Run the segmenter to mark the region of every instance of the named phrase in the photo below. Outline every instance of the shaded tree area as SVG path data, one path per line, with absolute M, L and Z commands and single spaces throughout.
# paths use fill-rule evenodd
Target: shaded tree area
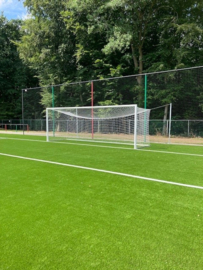
M 16 73 L 19 83 L 22 79 L 22 85 L 29 86 L 36 86 L 37 82 L 33 80 L 32 84 L 23 80 L 27 79 L 32 80 L 34 73 L 39 81 L 40 86 L 65 83 L 66 85 L 55 87 L 55 106 L 83 106 L 91 104 L 90 83 L 69 85 L 73 82 L 126 76 L 135 74 L 140 76 L 131 78 L 94 82 L 94 104 L 127 104 L 136 103 L 140 106 L 144 107 L 144 78 L 143 73 L 177 69 L 188 67 L 201 66 L 203 61 L 203 41 L 202 34 L 203 28 L 202 21 L 203 1 L 185 0 L 176 1 L 172 0 L 163 1 L 159 0 L 87 0 L 83 1 L 77 0 L 62 1 L 58 0 L 25 0 L 24 4 L 32 15 L 23 22 L 14 22 L 18 30 L 15 44 L 11 43 L 14 48 L 18 47 L 19 52 L 15 51 L 17 59 L 13 67 L 18 65 L 18 61 L 23 61 L 23 68 L 29 73 L 27 77 L 22 76 L 23 72 Z M 148 94 L 147 103 L 150 108 L 173 102 L 176 118 L 201 118 L 203 114 L 203 76 L 201 70 L 182 73 L 166 73 L 148 76 Z M 44 87 L 40 92 L 41 98 L 40 103 L 44 108 L 52 106 L 52 87 Z M 12 91 L 16 91 L 16 86 L 12 86 Z
M 21 118 L 21 89 L 25 87 L 29 87 L 37 83 L 32 70 L 27 67 L 20 58 L 17 49 L 15 42 L 20 40 L 21 36 L 20 29 L 22 22 L 19 20 L 8 21 L 3 15 L 0 18 L 0 109 L 0 119 L 17 119 Z
M 203 58 L 202 47 L 202 23 L 201 19 L 202 7 L 202 1 L 179 1 L 169 0 L 165 1 L 153 0 L 140 0 L 136 1 L 128 0 L 118 0 L 106 1 L 89 0 L 83 1 L 73 0 L 68 3 L 69 10 L 62 13 L 66 21 L 67 27 L 73 27 L 76 35 L 78 47 L 77 54 L 79 57 L 79 64 L 83 61 L 85 54 L 87 57 L 90 39 L 95 40 L 96 35 L 101 35 L 102 39 L 100 50 L 103 54 L 93 63 L 99 68 L 106 67 L 109 63 L 107 74 L 103 71 L 103 76 L 120 76 L 130 74 L 142 74 L 146 72 L 162 71 L 194 66 L 202 65 Z M 169 83 L 172 74 L 156 75 L 157 83 L 149 81 L 148 102 L 149 107 L 154 107 L 171 102 L 181 103 L 181 99 L 188 100 L 188 94 L 182 81 L 182 87 L 178 86 L 180 93 L 178 97 L 175 86 L 177 82 L 175 78 Z M 144 106 L 144 83 L 143 76 L 137 76 L 133 85 L 131 80 L 126 80 L 126 87 L 115 87 L 117 94 L 112 89 L 112 82 L 109 83 L 109 87 L 105 86 L 106 90 L 102 97 L 108 98 L 118 104 L 135 102 L 140 106 Z M 197 117 L 199 116 L 199 108 L 201 108 L 201 103 L 195 102 L 194 106 L 197 110 L 196 116 L 192 113 L 191 117 Z M 202 91 L 199 87 L 199 90 L 192 93 L 193 99 L 197 100 Z M 187 87 L 188 91 L 192 92 L 194 89 Z M 114 59 L 113 66 L 109 60 Z M 179 117 L 183 117 L 183 113 L 180 112 Z M 160 82 L 162 79 L 162 88 L 160 88 Z M 96 68 L 96 75 L 101 78 L 98 74 Z M 184 113 L 184 115 L 189 115 L 189 113 Z

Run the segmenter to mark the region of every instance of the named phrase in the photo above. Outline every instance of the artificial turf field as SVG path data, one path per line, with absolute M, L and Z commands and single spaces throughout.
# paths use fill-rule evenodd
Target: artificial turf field
M 160 145 L 154 144 L 147 148 L 136 150 L 113 146 L 90 144 L 84 142 L 46 143 L 45 137 L 12 135 L 0 134 L 0 269 L 22 270 L 39 269 L 78 270 L 100 269 L 111 270 L 137 269 L 150 270 L 157 269 L 164 270 L 189 269 L 194 270 L 203 269 L 203 146 Z

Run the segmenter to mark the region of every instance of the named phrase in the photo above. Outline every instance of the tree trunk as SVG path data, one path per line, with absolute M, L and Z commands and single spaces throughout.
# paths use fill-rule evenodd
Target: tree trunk
M 137 75 L 136 78 L 138 85 L 137 92 L 138 90 L 138 106 L 143 107 L 143 101 L 144 103 L 143 97 L 144 99 L 143 92 L 144 90 L 142 84 L 142 79 L 143 65 L 142 56 L 143 58 L 142 48 L 143 47 L 139 46 L 139 62 L 136 55 L 135 50 L 133 43 L 131 43 L 131 47 L 133 60 L 135 69 L 136 71 L 137 69 L 140 75 L 141 76 Z

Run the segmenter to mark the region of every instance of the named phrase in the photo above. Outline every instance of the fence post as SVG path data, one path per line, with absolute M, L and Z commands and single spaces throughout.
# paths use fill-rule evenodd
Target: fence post
M 21 91 L 22 94 L 22 98 L 21 96 L 22 100 L 22 117 L 23 131 L 23 136 L 24 134 L 24 101 L 23 92 L 23 88 Z
M 145 74 L 145 88 L 144 101 L 144 107 L 146 110 L 147 106 L 147 74 Z
M 94 113 L 93 109 L 94 103 L 94 85 L 92 80 L 91 82 L 91 113 L 92 121 L 91 119 L 92 131 L 92 139 L 94 139 Z
M 189 121 L 191 120 L 188 120 L 188 138 L 190 135 L 190 124 Z
M 145 87 L 144 102 L 144 108 L 147 109 L 147 74 L 145 74 Z M 144 119 L 144 142 L 146 142 L 146 138 L 147 124 L 146 116 L 147 112 L 145 110 Z
M 169 128 L 168 141 L 169 145 L 171 141 L 171 131 L 172 117 L 172 103 L 170 103 L 169 119 Z
M 53 124 L 53 137 L 55 137 L 55 114 L 53 110 L 52 111 L 52 116 L 53 120 L 52 118 Z M 54 102 L 54 85 L 52 85 L 52 107 L 53 109 L 55 105 Z

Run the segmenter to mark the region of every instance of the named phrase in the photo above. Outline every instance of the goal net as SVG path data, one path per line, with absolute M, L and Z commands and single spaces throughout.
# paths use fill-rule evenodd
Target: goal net
M 151 142 L 160 143 L 170 143 L 171 135 L 171 128 L 172 108 L 172 103 L 168 104 L 153 108 L 150 109 L 150 121 L 149 128 L 150 140 Z
M 136 148 L 149 145 L 149 120 L 150 110 L 136 107 L 137 105 L 116 105 L 112 106 L 105 106 L 83 107 L 70 107 L 46 108 L 46 129 L 47 141 L 63 139 L 92 140 L 99 142 L 103 142 L 128 144 L 132 144 L 136 150 Z

